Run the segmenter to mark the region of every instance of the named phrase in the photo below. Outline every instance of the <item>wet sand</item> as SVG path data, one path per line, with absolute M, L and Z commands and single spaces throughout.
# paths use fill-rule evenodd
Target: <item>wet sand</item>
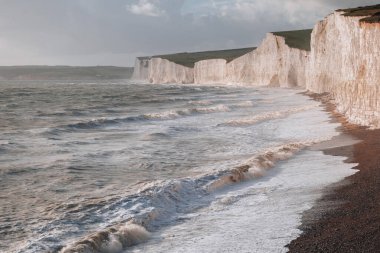
M 372 130 L 352 124 L 348 123 L 342 115 L 336 112 L 334 104 L 329 99 L 327 95 L 309 95 L 314 99 L 322 101 L 327 111 L 331 113 L 333 121 L 342 123 L 341 133 L 363 141 L 352 145 L 323 150 L 327 154 L 331 155 L 348 156 L 347 162 L 359 163 L 354 169 L 358 169 L 359 171 L 338 184 L 332 185 L 311 210 L 306 211 L 303 215 L 301 230 L 303 231 L 300 237 L 291 242 L 288 246 L 290 252 L 380 252 L 380 130 Z

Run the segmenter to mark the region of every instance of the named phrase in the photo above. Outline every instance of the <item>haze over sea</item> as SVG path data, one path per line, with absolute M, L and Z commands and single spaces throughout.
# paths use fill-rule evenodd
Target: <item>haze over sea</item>
M 136 84 L 130 81 L 0 81 L 0 252 L 74 252 L 79 248 L 94 252 L 166 252 L 283 252 L 287 243 L 298 236 L 301 214 L 310 207 L 320 195 L 324 187 L 356 172 L 350 169 L 355 165 L 342 163 L 346 158 L 323 155 L 322 151 L 310 148 L 313 144 L 328 140 L 337 135 L 338 123 L 331 123 L 329 116 L 317 102 L 301 94 L 301 90 L 228 86 L 201 86 Z

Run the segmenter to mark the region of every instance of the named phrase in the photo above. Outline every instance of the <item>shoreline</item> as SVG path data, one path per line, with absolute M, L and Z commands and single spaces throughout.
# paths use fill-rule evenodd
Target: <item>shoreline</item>
M 324 194 L 311 209 L 302 214 L 302 224 L 300 227 L 302 234 L 288 245 L 289 252 L 376 252 L 380 247 L 380 149 L 380 129 L 375 130 L 349 123 L 345 117 L 336 111 L 336 107 L 327 94 L 316 94 L 304 93 L 313 99 L 321 102 L 326 111 L 330 113 L 332 122 L 338 122 L 342 124 L 338 129 L 341 133 L 362 141 L 354 144 L 322 150 L 325 154 L 335 156 L 347 156 L 346 163 L 357 163 L 358 165 L 353 168 L 359 170 L 354 175 L 350 176 L 338 183 L 332 185 L 326 189 Z

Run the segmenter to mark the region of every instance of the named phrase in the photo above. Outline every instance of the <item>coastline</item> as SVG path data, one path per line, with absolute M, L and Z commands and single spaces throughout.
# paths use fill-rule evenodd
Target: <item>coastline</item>
M 330 97 L 326 94 L 309 94 L 305 93 L 315 100 L 322 102 L 326 111 L 332 115 L 332 121 L 341 123 L 342 125 L 339 129 L 342 134 L 349 135 L 356 139 L 361 140 L 361 142 L 351 145 L 327 149 L 323 150 L 325 154 L 336 156 L 344 156 L 348 157 L 346 162 L 359 164 L 354 168 L 359 171 L 353 175 L 348 177 L 339 183 L 333 185 L 327 189 L 323 197 L 317 201 L 313 208 L 303 213 L 302 224 L 300 228 L 303 232 L 298 238 L 294 240 L 287 246 L 290 252 L 376 252 L 380 247 L 380 154 L 380 130 L 371 130 L 365 127 L 349 123 L 345 117 L 336 111 L 336 106 L 331 102 Z

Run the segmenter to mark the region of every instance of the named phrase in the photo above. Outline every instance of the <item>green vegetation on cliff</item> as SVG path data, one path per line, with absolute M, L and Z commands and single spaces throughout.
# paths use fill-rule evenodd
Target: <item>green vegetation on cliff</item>
M 283 37 L 285 38 L 285 42 L 289 47 L 309 51 L 311 50 L 310 42 L 311 38 L 312 29 L 309 29 L 305 30 L 299 30 L 289 31 L 273 32 L 274 35 Z
M 159 58 L 166 59 L 172 62 L 188 67 L 193 68 L 196 62 L 204 60 L 213 59 L 224 59 L 229 62 L 235 59 L 256 49 L 254 46 L 250 48 L 233 49 L 225 50 L 212 51 L 196 52 L 188 53 L 188 52 L 172 54 L 164 55 L 156 55 L 151 58 Z M 142 59 L 144 58 L 139 58 Z
M 150 57 L 137 57 L 141 60 L 155 58 L 160 58 L 168 60 L 177 64 L 192 68 L 193 68 L 196 62 L 204 60 L 215 59 L 224 59 L 229 62 L 237 58 L 255 50 L 257 47 L 252 47 L 248 48 L 235 49 L 223 50 L 212 51 L 196 52 L 192 52 L 190 53 L 186 52 L 173 54 L 161 55 L 157 55 Z M 310 44 L 312 28 L 306 30 L 285 31 L 279 32 L 273 32 L 274 35 L 283 37 L 285 38 L 285 42 L 289 47 L 296 48 L 303 50 L 310 51 Z
M 355 16 L 357 17 L 366 16 L 360 20 L 361 22 L 372 23 L 379 23 L 380 21 L 380 4 L 376 5 L 353 8 L 345 9 L 340 9 L 336 11 L 339 11 L 344 12 L 343 16 Z

